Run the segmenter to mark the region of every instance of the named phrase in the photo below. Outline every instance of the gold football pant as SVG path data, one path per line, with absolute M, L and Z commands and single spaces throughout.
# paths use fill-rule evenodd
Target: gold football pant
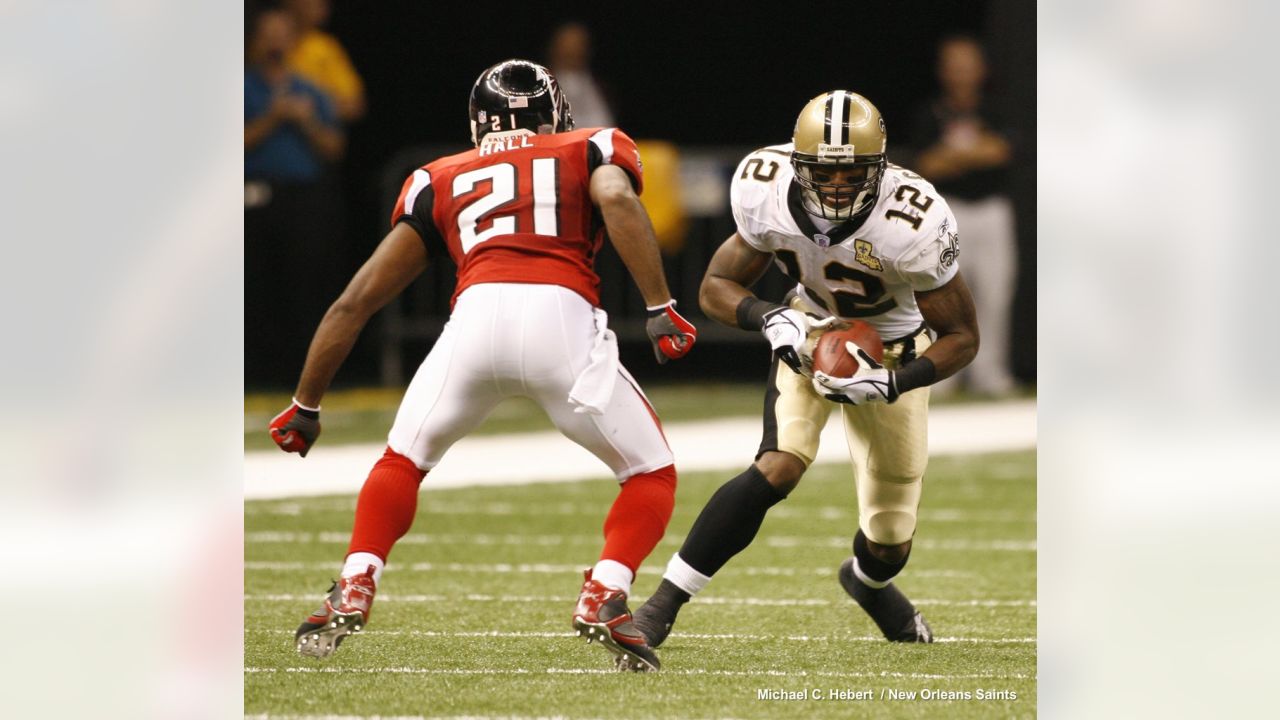
M 765 401 L 764 434 L 756 459 L 765 452 L 775 450 L 790 453 L 809 466 L 818 452 L 820 435 L 833 405 L 839 405 L 857 489 L 860 528 L 871 541 L 884 545 L 896 545 L 910 540 L 914 534 L 923 478 L 928 459 L 927 426 L 929 387 L 920 388 L 901 395 L 894 404 L 873 403 L 857 406 L 829 402 L 814 390 L 811 379 L 795 373 L 775 359 L 771 369 Z M 886 344 L 884 365 L 892 370 L 925 350 L 932 343 L 927 331 L 923 328 L 911 336 Z

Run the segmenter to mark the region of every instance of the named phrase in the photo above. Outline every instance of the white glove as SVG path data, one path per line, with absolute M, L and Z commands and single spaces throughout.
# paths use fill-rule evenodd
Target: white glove
M 832 401 L 855 405 L 878 402 L 893 403 L 899 396 L 893 372 L 886 369 L 861 348 L 852 342 L 846 342 L 845 348 L 857 361 L 859 368 L 851 378 L 836 378 L 821 372 L 816 372 L 812 381 L 815 391 Z
M 795 372 L 811 378 L 812 357 L 807 344 L 808 335 L 816 330 L 825 329 L 840 321 L 834 316 L 823 319 L 790 308 L 779 308 L 765 313 L 762 332 L 769 341 L 775 356 L 785 363 Z

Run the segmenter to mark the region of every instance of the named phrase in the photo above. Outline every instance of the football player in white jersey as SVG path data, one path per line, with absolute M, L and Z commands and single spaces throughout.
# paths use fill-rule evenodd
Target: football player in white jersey
M 727 325 L 762 332 L 775 354 L 766 394 L 763 439 L 753 465 L 718 489 L 704 507 L 653 596 L 634 614 L 636 624 L 655 648 L 665 640 L 679 610 L 731 558 L 751 543 L 769 508 L 791 493 L 816 455 L 820 434 L 834 402 L 840 404 L 858 494 L 859 522 L 851 556 L 839 567 L 839 581 L 891 642 L 932 642 L 932 630 L 892 580 L 905 567 L 911 548 L 927 459 L 928 386 L 957 372 L 976 356 L 979 340 L 973 301 L 958 267 L 958 235 L 953 214 L 929 182 L 910 171 L 887 163 L 885 126 L 879 112 L 868 100 L 852 92 L 834 90 L 812 99 L 799 114 L 792 143 L 755 150 L 741 162 L 732 181 L 731 200 L 737 231 L 715 253 L 701 286 L 700 301 L 705 314 Z M 811 353 L 817 336 L 847 318 L 868 321 L 885 341 L 882 363 L 851 343 L 847 347 L 860 368 L 850 379 L 813 372 Z M 782 305 L 757 298 L 749 290 L 773 261 L 797 283 Z

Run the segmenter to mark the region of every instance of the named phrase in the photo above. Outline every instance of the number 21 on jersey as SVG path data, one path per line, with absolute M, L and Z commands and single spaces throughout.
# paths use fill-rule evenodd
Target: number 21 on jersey
M 516 202 L 519 188 L 518 169 L 514 163 L 504 162 L 461 173 L 453 179 L 451 194 L 456 199 L 472 191 L 483 182 L 490 182 L 489 192 L 477 197 L 459 211 L 457 218 L 461 248 L 465 255 L 478 244 L 494 237 L 521 232 L 519 212 L 501 213 L 502 209 Z M 532 162 L 533 234 L 555 236 L 559 234 L 558 219 L 558 201 L 556 181 L 558 176 L 558 158 L 534 158 Z M 487 222 L 487 227 L 478 229 Z

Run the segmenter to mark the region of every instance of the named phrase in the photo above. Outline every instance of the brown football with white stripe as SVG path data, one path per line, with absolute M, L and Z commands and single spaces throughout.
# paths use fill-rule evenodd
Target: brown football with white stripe
M 877 331 L 868 323 L 858 320 L 849 320 L 846 328 L 829 330 L 821 335 L 815 346 L 813 354 L 813 368 L 832 377 L 843 378 L 853 377 L 859 367 L 855 359 L 845 347 L 845 342 L 853 342 L 865 351 L 878 362 L 883 362 L 884 350 L 883 342 Z

